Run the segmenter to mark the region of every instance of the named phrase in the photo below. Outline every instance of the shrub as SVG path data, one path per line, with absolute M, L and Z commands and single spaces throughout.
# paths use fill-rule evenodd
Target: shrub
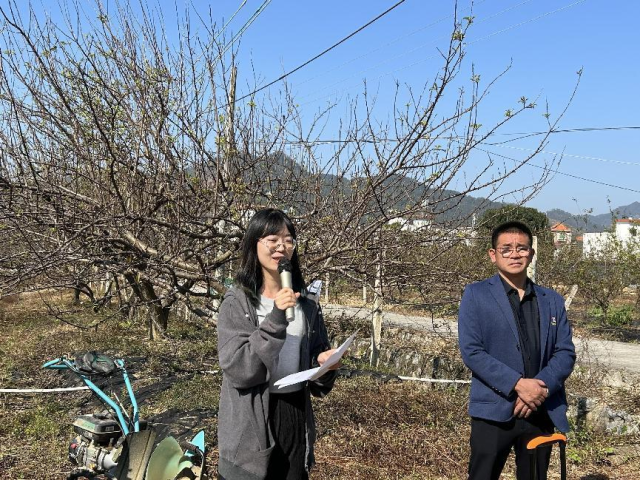
M 630 325 L 633 321 L 634 313 L 634 309 L 632 305 L 622 305 L 620 306 L 612 306 L 608 311 L 607 317 L 605 319 L 603 310 L 598 306 L 591 308 L 588 312 L 590 316 L 602 321 L 607 325 L 613 327 L 621 327 Z

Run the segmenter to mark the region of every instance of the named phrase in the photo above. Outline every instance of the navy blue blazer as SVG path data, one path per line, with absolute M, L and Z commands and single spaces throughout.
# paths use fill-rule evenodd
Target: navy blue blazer
M 503 285 L 498 274 L 485 280 L 467 285 L 461 300 L 458 324 L 459 344 L 463 360 L 472 373 L 469 412 L 470 416 L 504 423 L 512 418 L 517 395 L 514 388 L 519 379 L 524 376 L 524 365 L 520 348 L 518 331 L 515 318 Z M 540 319 L 540 372 L 534 377 L 544 381 L 549 390 L 549 396 L 544 403 L 551 419 L 558 430 L 565 432 L 569 430 L 566 414 L 567 406 L 564 384 L 573 369 L 576 357 L 571 330 L 567 317 L 563 297 L 553 290 L 534 284 Z

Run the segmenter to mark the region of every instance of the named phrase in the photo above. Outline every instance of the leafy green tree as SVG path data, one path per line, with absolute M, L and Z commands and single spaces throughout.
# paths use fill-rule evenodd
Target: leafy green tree
M 528 225 L 534 235 L 538 237 L 538 242 L 551 243 L 552 237 L 548 217 L 542 212 L 534 208 L 517 205 L 505 205 L 504 207 L 486 210 L 479 219 L 479 229 L 482 236 L 487 238 L 489 243 L 491 232 L 494 228 L 502 223 L 509 221 L 519 221 Z
M 540 284 L 541 277 L 539 273 L 542 259 L 553 259 L 553 244 L 547 216 L 543 213 L 534 208 L 517 205 L 506 205 L 499 208 L 486 210 L 479 218 L 477 230 L 480 239 L 476 244 L 475 257 L 482 259 L 487 259 L 487 249 L 491 247 L 491 233 L 496 226 L 508 221 L 521 221 L 531 228 L 533 235 L 537 236 L 537 255 L 538 261 L 536 279 Z M 495 267 L 486 261 L 478 265 L 482 268 L 478 272 L 483 278 L 495 271 Z

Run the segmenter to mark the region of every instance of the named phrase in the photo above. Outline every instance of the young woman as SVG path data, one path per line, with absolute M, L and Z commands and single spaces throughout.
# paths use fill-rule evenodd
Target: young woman
M 219 362 L 223 372 L 218 419 L 219 478 L 224 480 L 249 479 L 307 480 L 309 470 L 314 462 L 313 450 L 315 428 L 310 395 L 324 396 L 331 390 L 336 376 L 335 368 L 317 380 L 279 389 L 273 384 L 284 376 L 322 364 L 334 352 L 330 348 L 320 306 L 315 301 L 305 298 L 305 285 L 300 269 L 296 246 L 296 233 L 291 220 L 281 210 L 265 209 L 256 213 L 250 221 L 243 240 L 241 265 L 234 286 L 226 294 L 220 308 L 218 322 L 218 346 Z M 293 288 L 282 288 L 277 264 L 284 258 L 290 259 Z M 286 320 L 285 310 L 293 306 L 295 314 L 290 322 Z

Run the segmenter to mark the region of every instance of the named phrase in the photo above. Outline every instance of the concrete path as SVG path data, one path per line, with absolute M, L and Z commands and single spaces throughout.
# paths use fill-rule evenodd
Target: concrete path
M 594 361 L 607 368 L 618 370 L 625 370 L 633 373 L 640 374 L 640 344 L 592 339 L 585 339 L 574 337 L 574 341 L 578 355 L 578 362 L 582 364 Z M 439 335 L 457 338 L 457 321 L 450 319 L 402 315 L 390 312 L 383 312 L 383 327 L 399 327 L 423 330 Z M 371 310 L 366 308 L 348 307 L 331 304 L 324 304 L 323 310 L 327 316 L 344 316 L 366 319 L 372 319 Z

